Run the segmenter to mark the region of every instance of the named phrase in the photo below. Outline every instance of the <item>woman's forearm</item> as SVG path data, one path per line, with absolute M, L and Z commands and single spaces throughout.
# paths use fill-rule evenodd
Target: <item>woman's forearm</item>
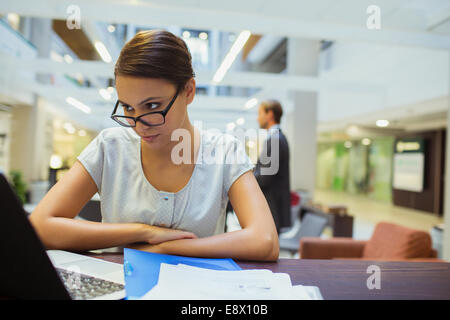
M 169 241 L 155 245 L 143 245 L 129 246 L 136 249 L 167 254 L 182 255 L 186 256 L 210 258 L 231 258 L 239 260 L 274 261 L 278 259 L 279 250 L 278 237 L 274 238 L 270 236 L 259 235 L 251 229 L 240 230 L 198 239 L 188 239 Z
M 105 248 L 124 245 L 135 242 L 145 241 L 149 234 L 148 226 L 136 223 L 122 224 L 104 223 L 85 221 L 61 217 L 53 217 L 45 219 L 45 221 L 33 221 L 33 216 L 30 219 L 45 246 L 49 249 L 73 250 L 80 251 Z

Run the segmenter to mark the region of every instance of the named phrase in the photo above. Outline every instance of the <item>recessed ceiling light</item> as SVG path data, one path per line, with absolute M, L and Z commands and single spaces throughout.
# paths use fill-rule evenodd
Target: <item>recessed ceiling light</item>
M 54 154 L 52 154 L 50 160 L 50 168 L 55 169 L 60 169 L 62 167 L 63 163 L 61 156 Z
M 96 41 L 94 44 L 95 47 L 100 56 L 104 62 L 109 63 L 112 61 L 112 58 L 107 49 L 103 43 L 99 41 Z
M 238 37 L 232 46 L 214 75 L 213 80 L 214 84 L 220 83 L 238 55 L 251 35 L 251 31 L 245 30 L 240 33 Z
M 254 107 L 258 104 L 258 99 L 254 98 L 251 98 L 253 99 L 248 100 L 245 105 L 245 109 L 250 109 Z
M 385 127 L 389 126 L 389 121 L 387 120 L 377 120 L 376 123 L 377 126 L 380 127 Z
M 182 32 L 184 33 L 182 34 L 184 39 L 186 39 L 190 38 L 191 35 L 189 31 L 185 30 L 187 31 Z
M 85 113 L 91 113 L 91 108 L 87 106 L 81 102 L 76 99 L 72 97 L 67 97 L 66 100 L 66 102 Z
M 110 92 L 109 91 L 109 90 L 102 88 L 100 90 L 99 88 L 99 93 L 104 99 L 108 101 L 111 100 L 112 96 Z
M 71 64 L 73 62 L 73 58 L 68 54 L 65 54 L 64 57 L 64 61 L 65 59 L 66 63 Z
M 352 126 L 348 127 L 346 131 L 347 135 L 352 136 L 357 136 L 359 132 L 359 130 L 357 126 L 355 125 L 350 125 Z

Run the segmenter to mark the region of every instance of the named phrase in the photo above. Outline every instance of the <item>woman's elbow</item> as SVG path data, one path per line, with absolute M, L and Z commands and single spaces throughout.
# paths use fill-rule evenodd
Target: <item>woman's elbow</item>
M 48 236 L 45 236 L 49 234 L 50 233 L 45 231 L 47 226 L 48 221 L 48 218 L 38 218 L 37 215 L 33 214 L 29 216 L 29 220 L 44 247 L 47 249 L 58 249 L 51 242 Z
M 275 233 L 269 233 L 263 240 L 264 255 L 262 255 L 261 260 L 266 261 L 277 261 L 279 256 L 279 246 L 278 235 Z

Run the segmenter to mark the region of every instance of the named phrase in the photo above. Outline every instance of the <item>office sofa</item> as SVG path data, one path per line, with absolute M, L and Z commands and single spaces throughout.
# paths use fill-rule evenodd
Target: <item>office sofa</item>
M 443 260 L 437 259 L 437 251 L 432 248 L 432 241 L 429 233 L 386 222 L 380 222 L 376 226 L 371 238 L 367 241 L 355 240 L 348 238 L 339 238 L 323 239 L 310 237 L 301 239 L 299 252 L 301 259 L 352 259 L 367 260 L 398 261 L 443 262 Z

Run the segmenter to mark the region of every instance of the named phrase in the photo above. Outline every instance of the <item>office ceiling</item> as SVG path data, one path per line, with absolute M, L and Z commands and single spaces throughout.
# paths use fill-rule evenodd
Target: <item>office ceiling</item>
M 23 0 L 0 4 L 0 13 L 16 12 L 28 16 L 62 19 L 67 16 L 65 9 L 69 4 L 79 5 L 82 18 L 91 23 L 99 20 L 106 23 L 132 23 L 152 26 L 159 25 L 209 29 L 236 32 L 245 28 L 262 35 L 276 37 L 306 37 L 334 42 L 332 46 L 323 53 L 325 62 L 318 76 L 319 83 L 315 90 L 319 91 L 319 123 L 331 124 L 335 127 L 343 126 L 365 114 L 383 116 L 386 109 L 402 108 L 409 105 L 448 96 L 449 84 L 448 51 L 450 47 L 450 0 L 379 0 L 375 2 L 381 11 L 381 30 L 367 30 L 366 23 L 368 15 L 366 8 L 374 3 L 369 0 L 319 0 L 311 1 L 289 0 L 231 0 L 223 1 L 201 0 L 137 0 L 133 1 L 117 0 L 113 1 L 97 0 L 68 1 L 64 0 Z M 243 106 L 252 96 L 243 97 L 205 97 L 191 107 L 193 117 L 223 129 L 228 122 L 236 121 L 237 117 L 245 117 L 247 127 L 256 127 L 255 108 L 245 112 Z M 237 87 L 260 82 L 264 85 L 258 97 L 286 96 L 280 87 L 271 88 L 274 82 L 264 80 L 266 75 L 251 74 L 247 81 L 243 73 L 230 82 Z M 79 97 L 89 100 L 85 103 L 98 107 L 98 111 L 91 116 L 96 117 L 99 129 L 110 123 L 105 120 L 109 107 L 96 93 L 96 98 L 88 99 L 89 95 L 84 90 Z M 101 61 L 89 68 L 74 64 L 80 71 L 93 72 L 104 68 Z M 214 70 L 199 75 L 203 82 L 211 76 Z M 320 83 L 333 82 L 331 89 L 322 89 Z M 269 47 L 265 49 L 282 57 L 283 53 Z M 92 38 L 92 28 L 86 32 L 88 38 Z M 299 80 L 299 90 L 305 89 Z M 366 86 L 365 90 L 359 90 L 358 86 Z M 70 88 L 57 89 L 69 92 Z M 449 108 L 443 104 L 439 108 Z M 257 42 L 253 49 L 258 50 Z M 280 42 L 274 41 L 279 47 Z

